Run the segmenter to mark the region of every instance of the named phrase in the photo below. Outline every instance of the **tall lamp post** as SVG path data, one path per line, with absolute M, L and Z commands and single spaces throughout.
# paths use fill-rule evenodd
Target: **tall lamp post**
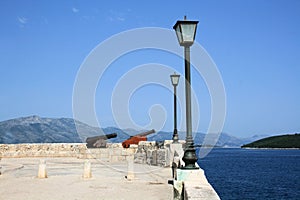
M 176 92 L 176 88 L 179 82 L 180 75 L 175 73 L 174 71 L 174 74 L 170 75 L 172 84 L 174 87 L 174 129 L 173 136 L 172 140 L 173 138 L 173 143 L 178 143 L 179 137 L 178 139 L 177 123 L 177 101 L 176 96 L 177 96 Z
M 185 64 L 185 84 L 186 106 L 186 146 L 184 152 L 183 160 L 185 163 L 184 169 L 198 169 L 195 164 L 197 160 L 192 133 L 192 126 L 191 103 L 191 87 L 190 64 L 190 47 L 193 43 L 195 39 L 197 25 L 199 21 L 190 21 L 186 20 L 186 15 L 183 20 L 178 20 L 173 27 L 175 29 L 176 33 L 180 46 L 184 46 Z

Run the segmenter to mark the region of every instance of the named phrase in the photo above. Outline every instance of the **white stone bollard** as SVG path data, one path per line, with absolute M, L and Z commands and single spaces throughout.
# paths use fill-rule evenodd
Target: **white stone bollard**
M 128 169 L 126 178 L 130 181 L 134 179 L 134 164 L 133 160 L 134 162 L 133 156 L 128 156 L 127 159 Z
M 41 158 L 39 165 L 38 174 L 38 178 L 47 178 L 47 173 L 45 160 L 42 160 Z
M 86 160 L 84 164 L 84 167 L 83 178 L 91 178 L 92 177 L 91 168 L 91 164 L 89 160 Z

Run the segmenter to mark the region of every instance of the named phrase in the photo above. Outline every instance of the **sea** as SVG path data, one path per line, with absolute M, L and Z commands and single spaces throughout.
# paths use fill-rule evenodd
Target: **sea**
M 205 172 L 205 174 L 209 182 L 214 188 L 222 200 L 273 200 L 277 199 L 300 200 L 300 150 L 296 149 L 285 150 L 273 149 L 251 149 L 229 148 L 214 148 L 206 157 L 198 159 L 198 164 Z M 196 149 L 197 156 L 200 149 Z

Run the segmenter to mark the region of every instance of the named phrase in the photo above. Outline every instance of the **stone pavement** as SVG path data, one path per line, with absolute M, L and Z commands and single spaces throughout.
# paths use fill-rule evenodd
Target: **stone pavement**
M 3 158 L 0 163 L 2 174 L 0 177 L 0 195 L 1 199 L 29 199 L 33 200 L 38 199 L 62 199 L 66 200 L 71 199 L 125 199 L 141 199 L 145 200 L 150 199 L 173 199 L 173 189 L 172 185 L 168 185 L 167 181 L 171 179 L 172 173 L 171 169 L 139 164 L 135 164 L 131 163 L 129 168 L 134 172 L 134 178 L 130 181 L 124 177 L 128 175 L 128 166 L 127 162 L 109 163 L 94 159 L 90 159 L 92 172 L 92 178 L 86 179 L 82 178 L 85 159 L 69 158 L 45 158 L 48 178 L 42 179 L 37 178 L 40 158 Z

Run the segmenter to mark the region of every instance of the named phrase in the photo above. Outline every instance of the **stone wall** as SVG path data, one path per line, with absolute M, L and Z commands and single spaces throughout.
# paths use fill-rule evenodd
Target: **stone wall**
M 182 146 L 185 142 L 186 141 L 182 141 L 181 140 L 179 144 L 172 144 L 173 140 L 166 140 L 161 144 L 157 144 L 156 142 L 150 141 L 143 141 L 139 142 L 138 146 L 137 151 L 134 156 L 134 162 L 136 163 L 152 165 L 160 166 L 165 167 L 169 167 L 172 165 L 175 149 L 179 152 L 179 148 L 183 153 Z M 178 146 L 178 148 L 174 148 L 174 146 Z
M 209 183 L 205 175 L 203 170 L 201 168 L 192 170 L 182 169 L 176 169 L 177 177 L 174 181 L 174 199 L 187 200 L 196 200 L 200 199 L 207 200 L 220 200 L 220 198 L 214 189 Z
M 125 150 L 120 143 L 108 143 L 106 148 L 98 148 L 88 149 L 85 143 L 40 143 L 38 144 L 0 144 L 0 158 L 11 158 L 34 157 L 74 157 L 81 158 L 98 159 L 102 161 L 113 162 L 126 161 L 128 156 L 132 156 L 136 153 L 137 145 L 131 145 L 131 147 Z
M 35 143 L 31 144 L 0 144 L 0 157 L 5 158 L 9 158 L 30 157 L 78 157 L 82 155 L 86 154 L 87 149 L 85 144 L 83 143 Z
M 167 150 L 164 147 L 164 145 L 160 146 L 157 145 L 156 142 L 150 141 L 140 141 L 138 145 L 137 151 L 134 156 L 134 161 L 135 163 L 152 165 L 163 166 L 167 166 L 166 163 Z
M 85 155 L 84 154 L 84 158 L 95 159 L 99 159 L 100 161 L 107 162 L 114 162 L 127 161 L 129 157 L 133 157 L 137 150 L 138 145 L 130 145 L 130 148 L 123 148 L 121 143 L 108 143 L 107 146 L 107 148 L 93 148 L 87 149 L 87 151 Z

